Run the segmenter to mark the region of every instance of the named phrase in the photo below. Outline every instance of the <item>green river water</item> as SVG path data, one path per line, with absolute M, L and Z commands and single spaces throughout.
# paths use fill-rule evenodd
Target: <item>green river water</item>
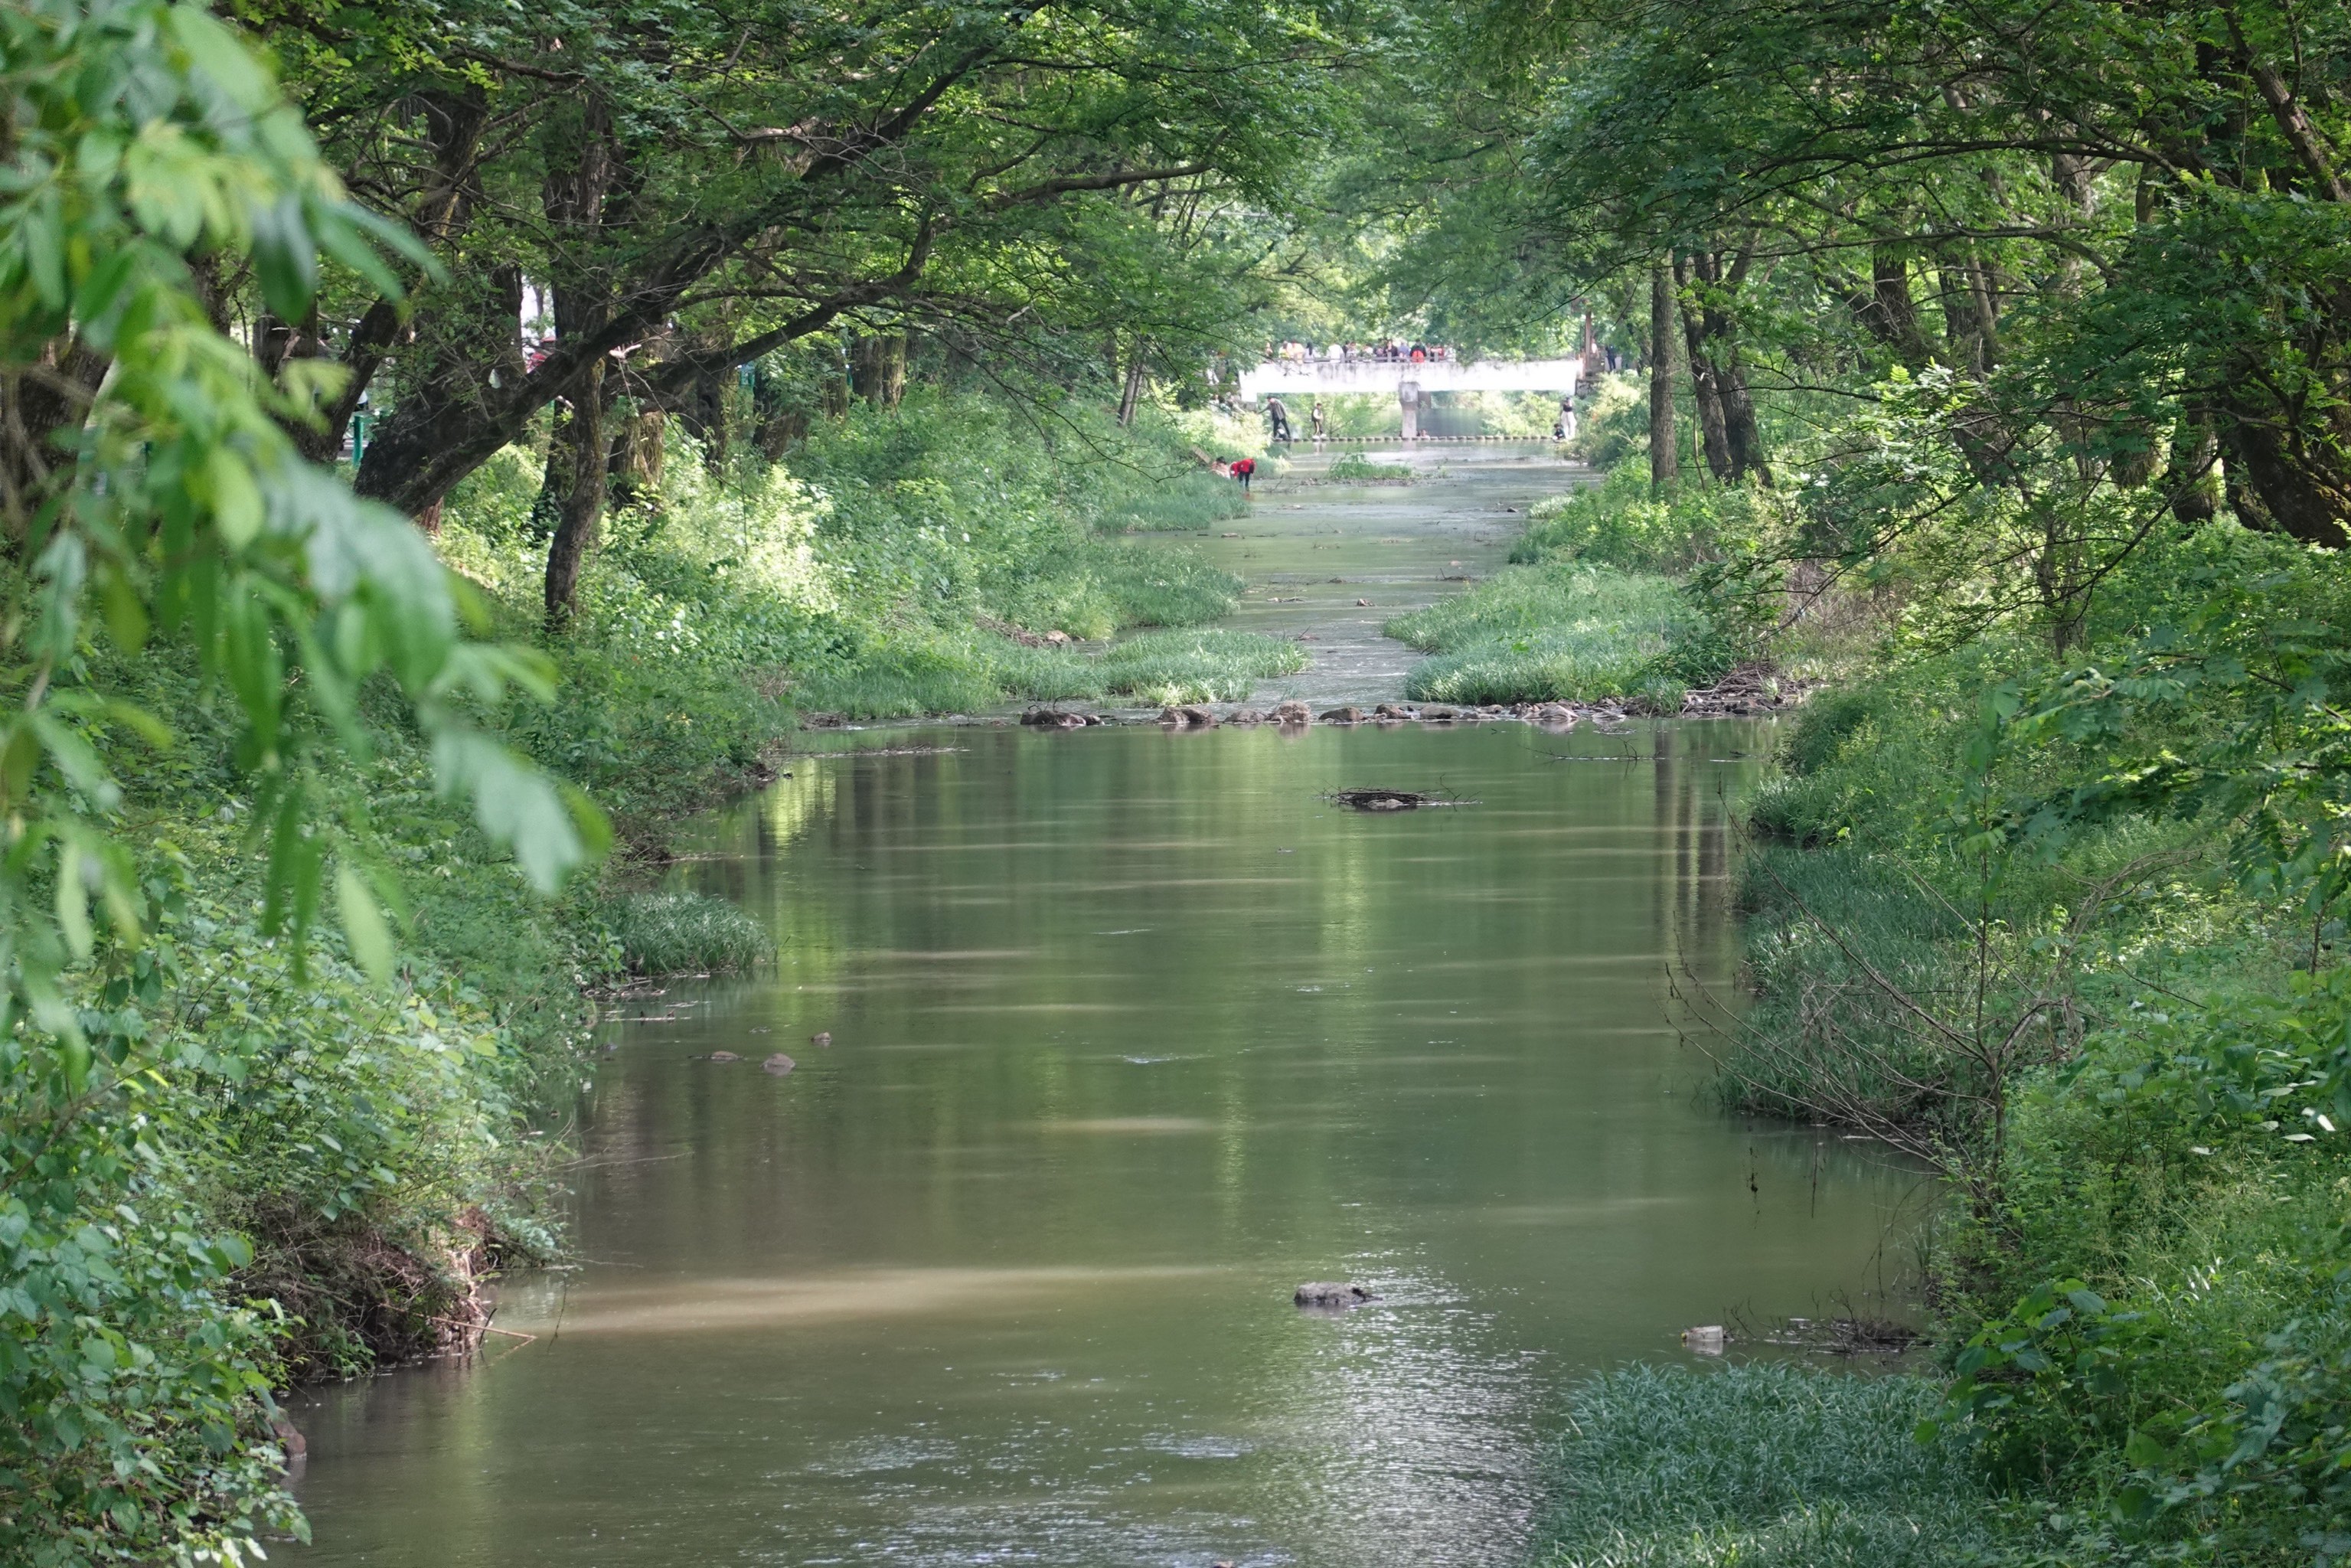
M 1892 1276 L 1917 1179 L 1821 1132 L 1729 1120 L 1704 1102 L 1705 1040 L 1687 1034 L 1689 996 L 1735 994 L 1732 803 L 1761 773 L 1772 727 L 1741 721 L 1550 733 L 1522 726 L 1036 733 L 983 725 L 859 731 L 698 831 L 682 876 L 739 899 L 775 929 L 782 960 L 753 981 L 679 984 L 620 1007 L 602 1070 L 580 1103 L 573 1270 L 507 1283 L 492 1345 L 475 1363 L 401 1370 L 301 1402 L 311 1452 L 298 1487 L 318 1540 L 298 1561 L 424 1568 L 758 1564 L 1510 1564 L 1544 1499 L 1543 1452 L 1578 1375 L 1629 1358 L 1683 1359 L 1681 1327 L 1867 1303 Z M 1237 624 L 1312 634 L 1317 668 L 1259 696 L 1392 697 L 1411 654 L 1376 636 L 1377 617 L 1494 567 L 1527 500 L 1576 478 L 1539 451 L 1500 449 L 1406 489 L 1267 489 L 1216 549 L 1253 581 Z M 1447 790 L 1475 804 L 1376 817 L 1334 809 L 1319 792 L 1364 782 Z M 1322 1279 L 1364 1281 L 1383 1299 L 1343 1315 L 1299 1312 L 1292 1288 Z

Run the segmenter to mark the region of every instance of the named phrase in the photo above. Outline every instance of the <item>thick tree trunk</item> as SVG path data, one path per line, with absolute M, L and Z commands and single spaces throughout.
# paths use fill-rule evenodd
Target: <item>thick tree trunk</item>
M 852 345 L 852 385 L 856 395 L 876 408 L 897 408 L 903 396 L 906 361 L 906 339 L 903 333 L 860 335 Z
M 1869 291 L 1852 301 L 1854 312 L 1866 331 L 1892 351 L 1899 362 L 1915 371 L 1923 367 L 1934 357 L 1917 320 L 1910 282 L 1907 258 L 1898 247 L 1881 243 L 1871 249 L 1872 272 Z
M 76 337 L 57 338 L 44 346 L 38 362 L 41 377 L 12 372 L 0 379 L 0 523 L 10 549 L 24 541 L 33 517 L 71 468 L 73 458 L 54 439 L 58 431 L 80 427 L 110 361 L 85 348 Z
M 1718 483 L 1730 484 L 1735 473 L 1717 365 L 1709 349 L 1708 310 L 1687 296 L 1694 271 L 1703 277 L 1703 259 L 1695 257 L 1687 262 L 1677 257 L 1675 266 L 1676 280 L 1684 295 L 1681 310 L 1689 371 L 1699 428 L 1700 444 L 1710 473 Z
M 1675 410 L 1674 340 L 1676 333 L 1674 289 L 1667 269 L 1662 265 L 1652 268 L 1650 295 L 1649 369 L 1649 470 L 1653 490 L 1663 491 L 1677 479 L 1678 466 Z
M 1717 368 L 1717 391 L 1720 402 L 1732 482 L 1740 482 L 1751 476 L 1767 487 L 1772 483 L 1752 399 L 1734 346 Z
M 2218 486 L 2214 473 L 2219 449 L 2209 421 L 2196 414 L 2183 414 L 2175 426 L 2161 486 L 2169 498 L 2169 508 L 2178 520 L 2191 527 L 2210 522 L 2217 514 L 2219 504 Z
M 610 461 L 603 408 L 604 364 L 598 361 L 572 399 L 572 413 L 561 436 L 568 450 L 567 489 L 560 501 L 555 534 L 550 544 L 545 580 L 545 609 L 549 628 L 559 628 L 568 620 L 574 607 L 578 582 L 584 561 L 596 544 L 607 493 Z
M 2298 423 L 2286 425 L 2261 417 L 2262 411 L 2229 410 L 2219 435 L 2226 455 L 2230 498 L 2241 522 L 2249 528 L 2283 532 L 2296 539 L 2334 549 L 2351 545 L 2351 478 L 2309 446 Z

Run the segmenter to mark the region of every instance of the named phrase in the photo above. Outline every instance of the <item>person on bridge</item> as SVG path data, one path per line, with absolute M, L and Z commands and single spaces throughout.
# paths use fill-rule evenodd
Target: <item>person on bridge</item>
M 1278 396 L 1270 396 L 1267 401 L 1267 413 L 1270 423 L 1271 439 L 1287 444 L 1293 440 L 1286 406 Z
M 1311 411 L 1311 421 L 1313 438 L 1318 442 L 1324 440 L 1326 430 L 1326 413 L 1323 405 L 1319 399 L 1313 404 Z
M 1255 467 L 1254 459 L 1245 456 L 1234 460 L 1229 465 L 1229 474 L 1239 483 L 1245 493 L 1249 491 Z

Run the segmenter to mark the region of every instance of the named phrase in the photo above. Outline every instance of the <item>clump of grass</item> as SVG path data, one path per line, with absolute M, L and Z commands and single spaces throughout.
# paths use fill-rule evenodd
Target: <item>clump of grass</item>
M 1094 575 L 1119 626 L 1191 627 L 1217 620 L 1231 611 L 1245 585 L 1241 580 L 1205 560 L 1187 548 L 1134 547 L 1104 549 Z
M 1506 569 L 1472 591 L 1386 622 L 1386 633 L 1437 655 L 1416 667 L 1407 678 L 1406 694 L 1416 700 L 1470 704 L 1561 700 L 1635 699 L 1663 711 L 1678 711 L 1685 686 L 1710 680 L 1731 663 L 1730 652 L 1701 612 L 1670 581 L 1656 575 L 1554 562 Z
M 1633 1366 L 1593 1379 L 1575 1397 L 1570 1436 L 1553 1458 L 1559 1503 L 1542 1526 L 1531 1561 L 1546 1568 L 1938 1568 L 1977 1558 L 1996 1542 L 2001 1519 L 1956 1442 L 1915 1442 L 1913 1428 L 1941 1399 L 1938 1385 L 1917 1376 L 1853 1376 L 1782 1364 L 1750 1364 L 1706 1373 Z
M 1326 477 L 1334 481 L 1369 482 L 1374 481 L 1409 481 L 1414 477 L 1410 465 L 1374 463 L 1364 453 L 1350 452 L 1334 458 L 1326 472 Z
M 1102 527 L 1129 532 L 1202 530 L 1218 522 L 1247 514 L 1249 508 L 1248 497 L 1238 485 L 1204 471 L 1193 471 L 1153 485 L 1150 488 L 1118 504 L 1105 514 Z
M 1106 691 L 1150 704 L 1244 700 L 1258 679 L 1296 674 L 1307 665 L 1306 654 L 1295 643 L 1259 634 L 1209 628 L 1147 632 L 1112 647 L 1098 661 Z
M 689 973 L 724 973 L 751 969 L 773 956 L 773 943 L 766 928 L 738 906 L 724 900 L 687 890 L 622 894 L 606 908 L 606 923 L 630 972 L 648 976 Z

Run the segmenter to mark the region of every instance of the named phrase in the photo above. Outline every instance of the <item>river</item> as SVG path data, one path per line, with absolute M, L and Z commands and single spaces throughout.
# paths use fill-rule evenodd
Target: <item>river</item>
M 304 1400 L 311 1563 L 414 1568 L 842 1563 L 1479 1568 L 1515 1561 L 1543 1494 L 1542 1454 L 1578 1375 L 1629 1358 L 1681 1360 L 1684 1325 L 1820 1311 L 1883 1289 L 1913 1179 L 1827 1134 L 1729 1120 L 1704 1100 L 1705 1040 L 1686 1030 L 1689 997 L 1736 989 L 1733 800 L 1761 774 L 1771 727 L 1747 721 L 1552 733 L 1521 726 L 1038 733 L 974 725 L 858 731 L 700 830 L 682 875 L 741 900 L 776 931 L 782 960 L 754 981 L 673 985 L 606 1027 L 610 1055 L 580 1103 L 574 1269 L 508 1284 L 490 1348 L 476 1363 L 397 1371 Z M 1395 696 L 1410 653 L 1376 636 L 1377 619 L 1495 567 L 1530 500 L 1577 479 L 1535 448 L 1416 457 L 1447 472 L 1409 487 L 1270 486 L 1212 548 L 1253 585 L 1233 623 L 1313 636 L 1317 667 L 1259 694 L 1358 700 Z M 1384 816 L 1334 809 L 1320 792 L 1362 782 L 1446 790 L 1472 804 Z M 1344 1314 L 1303 1313 L 1289 1299 L 1306 1280 L 1362 1281 L 1381 1299 Z

